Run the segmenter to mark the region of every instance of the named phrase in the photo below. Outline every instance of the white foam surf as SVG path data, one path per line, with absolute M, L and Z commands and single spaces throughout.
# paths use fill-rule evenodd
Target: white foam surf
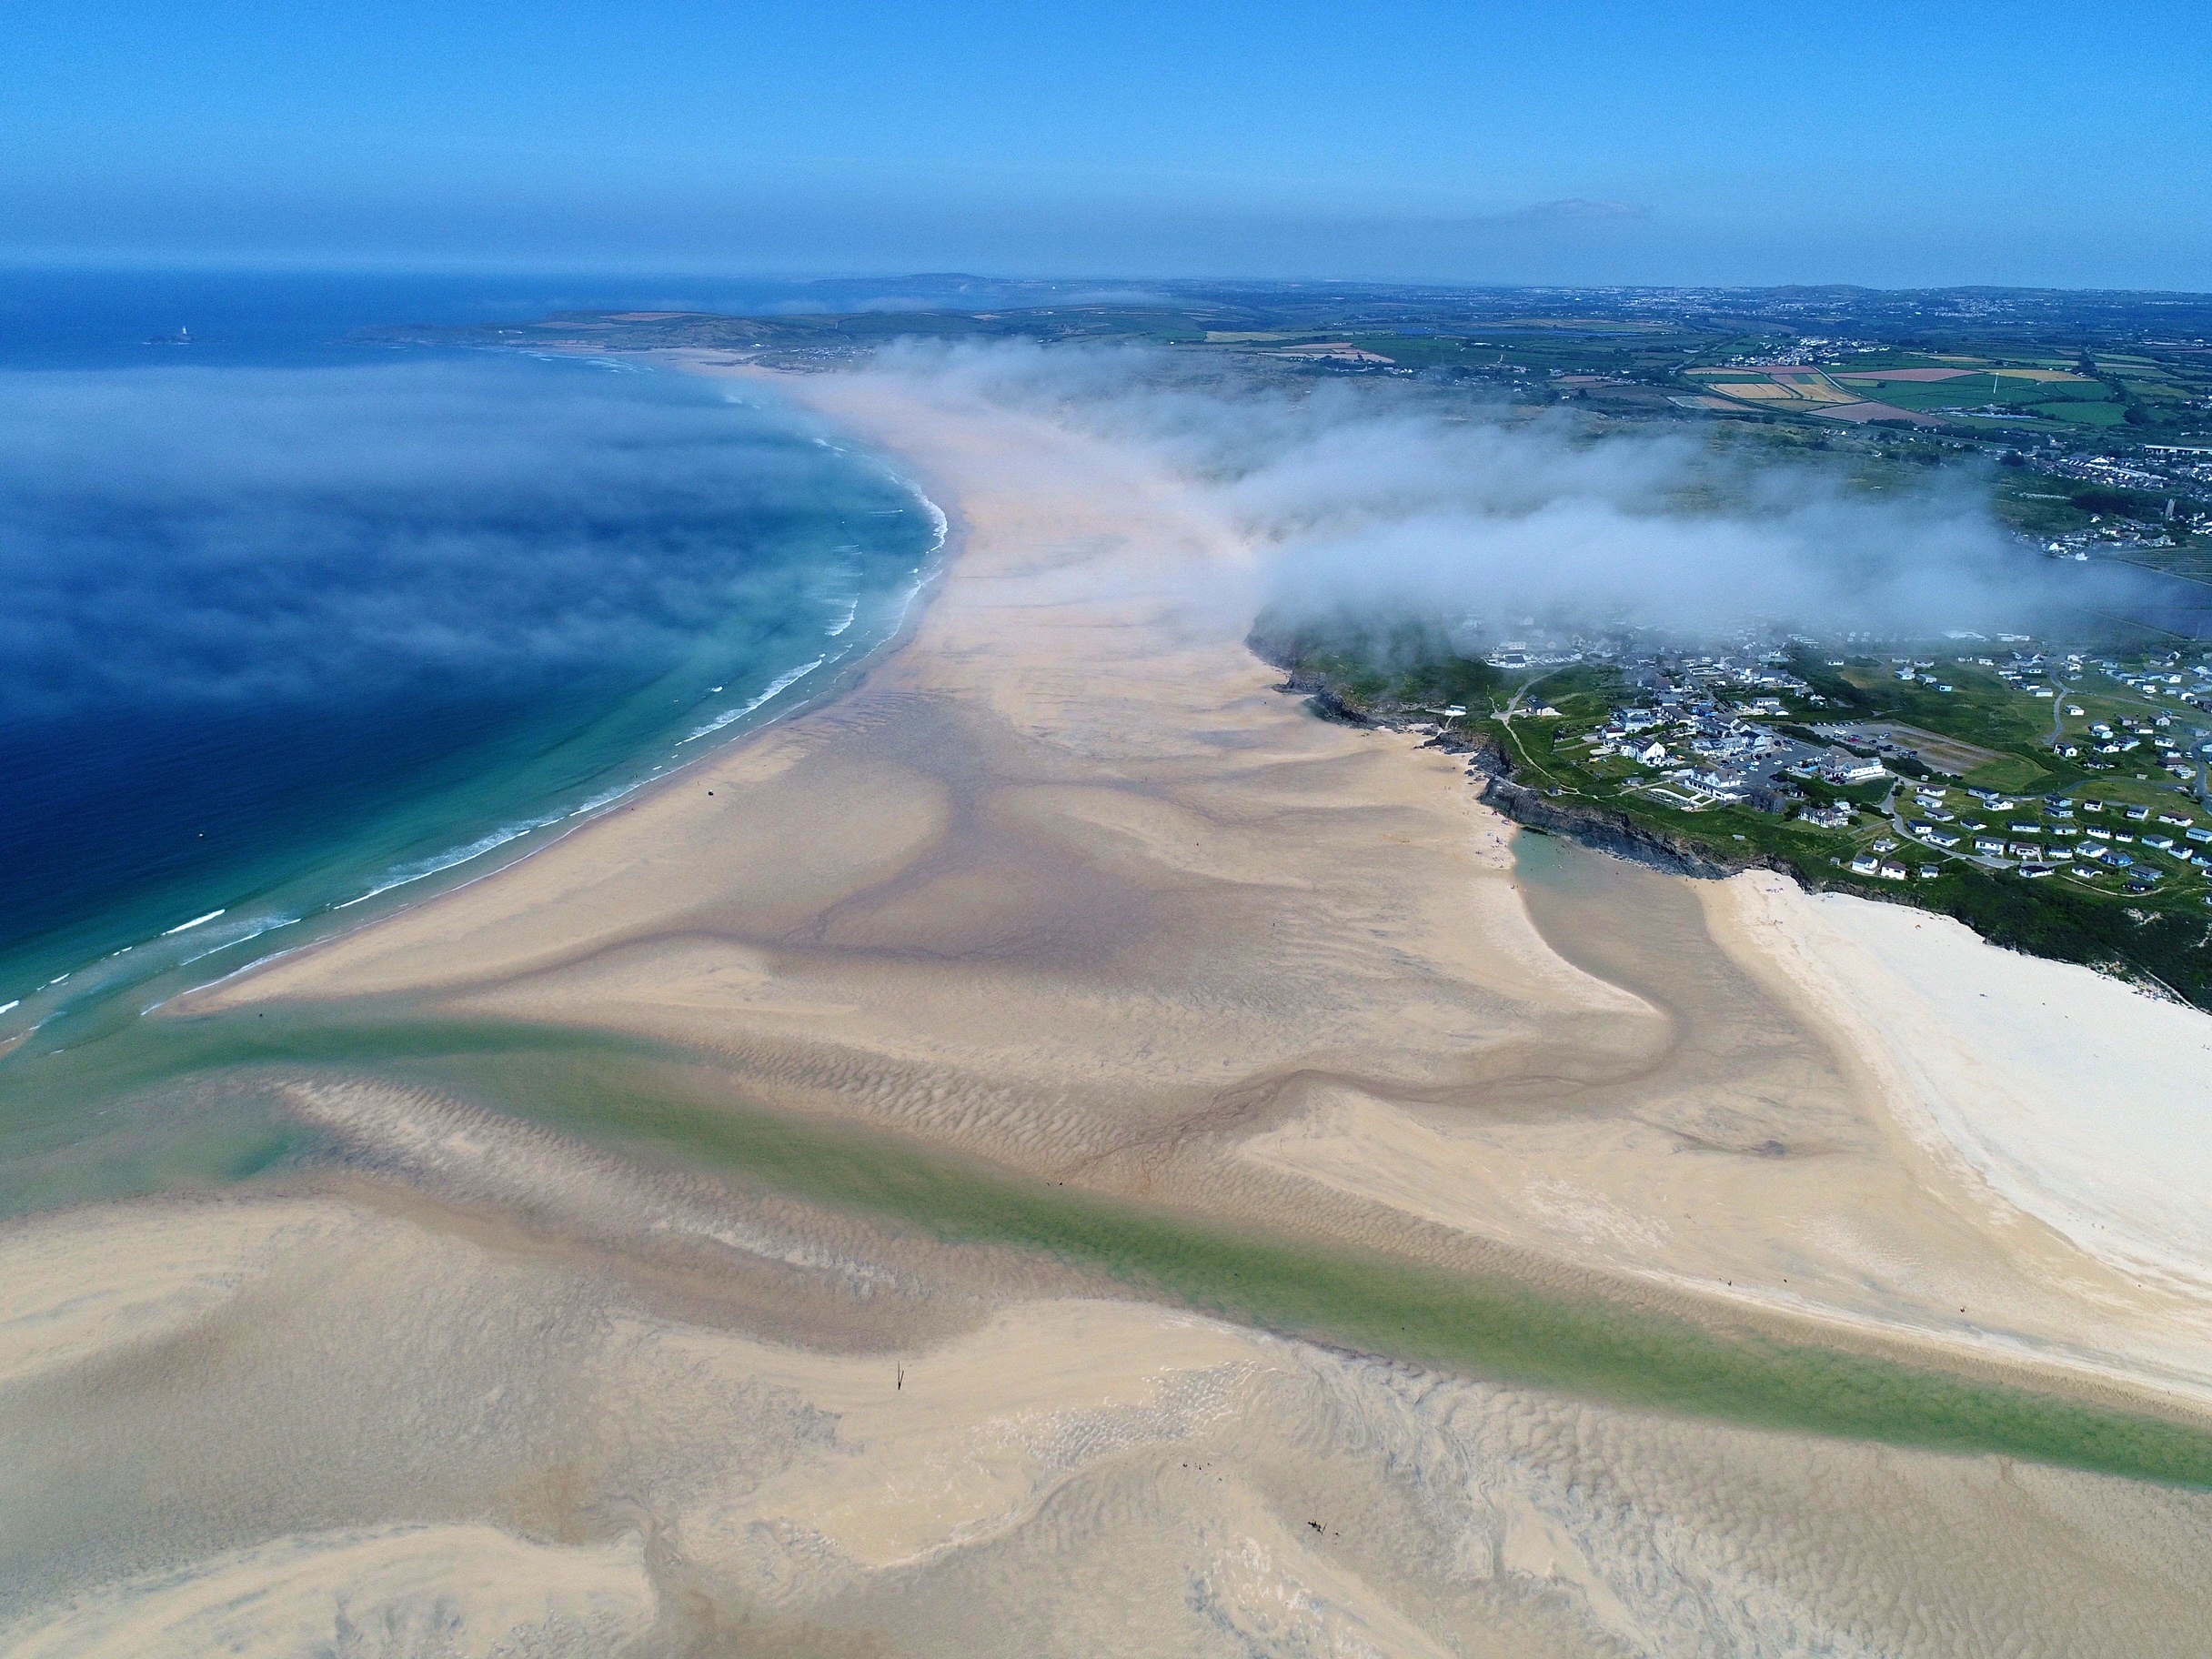
M 679 748 L 718 731 L 751 714 L 821 666 L 828 658 L 819 657 L 779 677 L 749 701 L 736 709 L 726 711 L 696 729 L 678 743 Z

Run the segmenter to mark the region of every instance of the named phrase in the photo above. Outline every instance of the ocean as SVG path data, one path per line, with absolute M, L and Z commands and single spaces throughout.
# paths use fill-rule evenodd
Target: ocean
M 469 277 L 38 272 L 0 276 L 0 1102 L 35 1086 L 32 1061 L 114 1033 L 165 998 L 518 857 L 657 777 L 827 691 L 898 629 L 943 541 L 942 516 L 890 466 L 776 406 L 771 393 L 617 364 L 356 344 L 349 331 L 374 323 L 469 321 L 598 307 L 759 308 L 804 303 L 799 285 Z

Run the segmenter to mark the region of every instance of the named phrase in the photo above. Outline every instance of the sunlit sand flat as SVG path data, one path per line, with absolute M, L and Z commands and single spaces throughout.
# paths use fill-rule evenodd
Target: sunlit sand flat
M 290 1110 L 347 1151 L 348 1173 L 266 1197 L 77 1211 L 0 1235 L 5 1423 L 8 1652 L 293 1652 L 326 1624 L 433 1634 L 454 1653 L 2191 1653 L 2212 1566 L 2212 1494 L 1965 1430 L 1925 1433 L 1914 1384 L 1845 1423 L 1749 1404 L 1711 1354 L 1836 1353 L 2153 1419 L 2184 1441 L 2212 1429 L 2212 1258 L 2201 1235 L 2206 1169 L 2187 1138 L 2212 1020 L 1984 946 L 1930 918 L 1799 894 L 1758 875 L 1707 885 L 1513 839 L 1443 753 L 1312 719 L 1243 649 L 1249 553 L 1214 499 L 1145 457 L 932 382 L 856 374 L 778 385 L 912 467 L 960 527 L 950 568 L 905 646 L 847 696 L 720 754 L 508 871 L 186 1000 L 162 1016 L 499 1022 L 619 1040 L 683 1079 L 682 1113 L 596 1094 L 531 1061 L 443 1075 L 328 1063 L 284 1079 Z M 1321 1277 L 1379 1262 L 1375 1303 L 1459 1283 L 1649 1330 L 1648 1377 L 1713 1376 L 1712 1395 L 1536 1352 L 1458 1366 L 1446 1337 L 1362 1326 L 1358 1308 L 1238 1281 L 1292 1250 Z M 1172 1305 L 1201 1282 L 1208 1302 L 1299 1336 Z M 2084 1033 L 2059 1040 L 2042 997 Z
M 468 1653 L 1460 1653 L 1708 1652 L 1755 1642 L 1774 1650 L 2187 1653 L 2211 1516 L 2203 1495 L 2004 1460 L 1961 1458 L 1635 1413 L 1414 1371 L 1123 1301 L 1014 1302 L 907 1355 L 826 1352 L 675 1317 L 606 1262 L 451 1217 L 334 1200 L 159 1211 L 171 1248 L 231 1265 L 229 1294 L 212 1306 L 196 1291 L 183 1329 L 164 1338 L 119 1315 L 101 1349 L 11 1392 L 10 1558 L 36 1563 L 38 1594 L 15 1594 L 5 1651 L 43 1655 L 379 1651 Z M 5 1265 L 19 1285 L 41 1250 L 96 1251 L 103 1223 L 79 1216 L 10 1242 Z M 84 1442 L 101 1446 L 108 1483 L 78 1480 Z M 80 1288 L 51 1272 L 38 1282 L 62 1302 Z M 38 1492 L 37 1524 L 23 1520 L 24 1486 Z

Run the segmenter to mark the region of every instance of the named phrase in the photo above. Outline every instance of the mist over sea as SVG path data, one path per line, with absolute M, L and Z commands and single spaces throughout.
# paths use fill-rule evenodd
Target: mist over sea
M 825 689 L 898 626 L 942 533 L 934 508 L 879 460 L 850 452 L 756 394 L 625 365 L 360 347 L 345 337 L 362 323 L 531 315 L 559 305 L 676 303 L 660 288 L 583 294 L 483 280 L 0 276 L 0 1037 L 57 1046 L 134 1014 L 149 980 L 165 995 L 514 856 L 682 761 Z M 767 303 L 718 289 L 689 303 Z

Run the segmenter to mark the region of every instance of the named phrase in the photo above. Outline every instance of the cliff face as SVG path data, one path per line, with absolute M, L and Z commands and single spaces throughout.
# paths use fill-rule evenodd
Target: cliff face
M 1634 820 L 1628 814 L 1589 802 L 1554 799 L 1513 780 L 1511 757 L 1492 732 L 1465 736 L 1445 731 L 1430 738 L 1427 746 L 1468 757 L 1470 772 L 1484 778 L 1480 799 L 1501 814 L 1533 830 L 1568 838 L 1595 850 L 1668 871 L 1704 879 L 1723 879 L 1746 868 L 1761 866 L 1799 875 L 1786 861 L 1750 850 L 1733 861 Z M 1281 691 L 1302 696 L 1316 717 L 1352 726 L 1403 729 L 1425 719 L 1415 712 L 1391 708 L 1362 708 L 1347 699 L 1325 674 L 1297 664 L 1280 644 L 1253 638 L 1254 652 L 1286 672 Z
M 1556 800 L 1515 782 L 1500 771 L 1488 774 L 1480 799 L 1495 810 L 1526 827 L 1571 839 L 1594 849 L 1652 867 L 1704 879 L 1723 879 L 1755 864 L 1787 870 L 1787 866 L 1763 856 L 1748 854 L 1734 864 L 1713 859 L 1704 850 L 1678 841 L 1661 831 L 1639 824 L 1625 814 L 1585 802 Z

